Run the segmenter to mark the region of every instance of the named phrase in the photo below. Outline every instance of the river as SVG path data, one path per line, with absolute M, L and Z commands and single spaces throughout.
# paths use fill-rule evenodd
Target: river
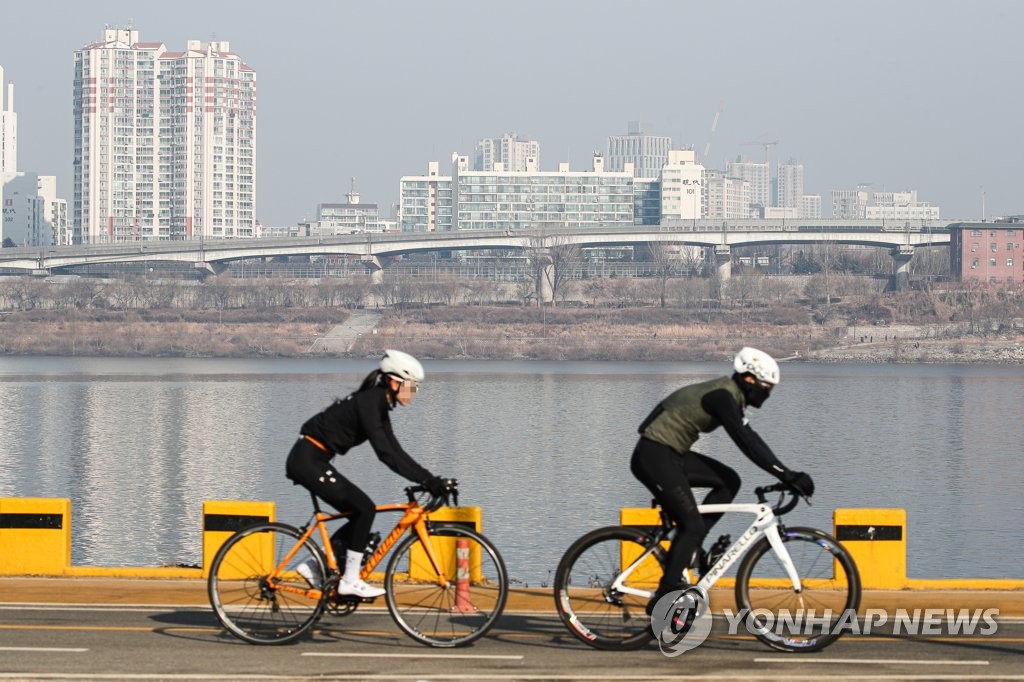
M 0 497 L 66 497 L 72 500 L 72 563 L 77 566 L 199 565 L 201 558 L 201 505 L 205 499 L 271 500 L 280 520 L 301 523 L 308 517 L 308 496 L 284 477 L 284 459 L 303 420 L 355 387 L 374 364 L 370 361 L 323 359 L 272 360 L 39 358 L 0 357 Z M 898 507 L 908 510 L 908 573 L 912 578 L 1022 577 L 1019 565 L 1005 561 L 1024 540 L 1024 466 L 1021 461 L 1024 367 L 1014 366 L 942 365 L 833 365 L 783 363 L 782 384 L 761 410 L 747 410 L 753 426 L 790 468 L 811 472 L 817 487 L 813 507 L 799 506 L 786 522 L 830 529 L 836 507 Z M 392 413 L 397 435 L 408 451 L 431 471 L 461 480 L 461 504 L 483 507 L 483 531 L 499 545 L 517 585 L 548 585 L 563 549 L 585 530 L 617 522 L 619 507 L 649 505 L 649 495 L 627 468 L 638 424 L 657 400 L 680 385 L 727 372 L 719 363 L 475 361 L 426 361 L 427 379 L 412 406 Z M 405 481 L 383 466 L 365 444 L 335 462 L 379 503 L 399 500 Z M 770 481 L 719 430 L 702 438 L 697 449 L 736 467 L 745 482 L 739 500 L 750 500 L 753 487 Z M 714 533 L 741 531 L 745 520 L 726 518 Z M 394 519 L 379 518 L 378 530 Z

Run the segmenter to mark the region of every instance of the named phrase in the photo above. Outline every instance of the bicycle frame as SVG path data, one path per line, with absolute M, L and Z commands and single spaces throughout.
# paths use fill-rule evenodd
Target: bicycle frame
M 360 575 L 362 579 L 368 578 L 387 553 L 410 528 L 416 533 L 436 573 L 438 584 L 442 587 L 448 587 L 449 583 L 432 543 L 427 521 L 427 509 L 415 501 L 409 503 L 380 505 L 376 507 L 376 512 L 403 512 L 394 529 L 381 542 L 362 568 Z M 330 541 L 327 523 L 348 517 L 349 513 L 339 513 L 331 514 L 316 510 L 313 516 L 313 522 L 305 530 L 299 542 L 282 559 L 271 575 L 271 580 L 282 573 L 300 547 L 318 531 L 330 570 L 339 571 L 339 564 Z M 323 593 L 317 588 L 302 589 L 279 584 L 274 587 L 283 591 L 307 595 L 318 600 Z
M 796 592 L 802 591 L 802 585 L 794 564 L 782 540 L 780 532 L 781 522 L 768 503 L 749 504 L 721 504 L 697 505 L 700 514 L 737 513 L 749 513 L 755 517 L 752 523 L 737 540 L 730 545 L 716 562 L 698 582 L 696 586 L 706 594 L 717 581 L 731 566 L 742 558 L 750 546 L 765 536 L 784 568 Z M 646 550 L 619 575 L 610 587 L 620 593 L 648 599 L 654 597 L 654 591 L 630 587 L 625 584 L 629 577 L 647 557 L 653 553 L 658 544 L 657 542 Z M 673 540 L 677 532 L 677 527 L 672 527 L 661 540 Z

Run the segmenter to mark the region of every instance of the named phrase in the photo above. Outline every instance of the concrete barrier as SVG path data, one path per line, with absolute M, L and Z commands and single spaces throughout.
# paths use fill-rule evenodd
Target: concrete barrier
M 275 521 L 276 508 L 274 502 L 209 500 L 203 502 L 203 545 L 202 578 L 208 577 L 211 564 L 222 544 L 237 531 L 255 524 Z M 265 568 L 269 571 L 273 556 L 272 535 L 261 533 L 262 537 L 247 538 L 243 541 L 251 543 L 253 556 L 261 557 Z M 221 577 L 228 578 L 232 577 L 229 569 Z
M 833 513 L 834 535 L 855 559 L 863 589 L 904 589 L 907 585 L 906 544 L 906 510 L 896 508 L 838 508 Z
M 0 575 L 64 575 L 71 562 L 71 509 L 70 500 L 62 498 L 0 498 Z

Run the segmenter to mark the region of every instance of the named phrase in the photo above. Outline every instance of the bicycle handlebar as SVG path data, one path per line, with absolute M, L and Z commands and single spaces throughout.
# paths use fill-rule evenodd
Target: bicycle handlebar
M 772 493 L 776 492 L 780 493 L 778 502 L 772 505 L 773 513 L 777 516 L 781 516 L 794 509 L 802 497 L 809 506 L 811 505 L 810 499 L 794 492 L 790 487 L 783 483 L 779 482 L 769 486 L 764 486 L 755 488 L 755 493 L 760 503 L 767 504 L 766 495 Z M 791 497 L 786 502 L 787 495 Z
M 451 500 L 453 506 L 458 506 L 458 496 L 459 492 L 457 479 L 452 478 L 444 479 L 445 487 L 445 493 L 437 497 L 431 496 L 421 506 L 432 512 L 447 504 Z M 421 485 L 405 487 L 405 492 L 409 502 L 416 502 L 416 495 L 429 492 L 425 486 Z

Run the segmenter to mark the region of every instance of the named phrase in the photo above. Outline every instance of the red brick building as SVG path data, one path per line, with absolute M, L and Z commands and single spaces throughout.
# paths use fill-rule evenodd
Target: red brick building
M 1015 217 L 1004 222 L 957 223 L 950 226 L 950 277 L 959 281 L 973 281 L 992 284 L 1016 284 L 1024 281 L 1024 217 Z

